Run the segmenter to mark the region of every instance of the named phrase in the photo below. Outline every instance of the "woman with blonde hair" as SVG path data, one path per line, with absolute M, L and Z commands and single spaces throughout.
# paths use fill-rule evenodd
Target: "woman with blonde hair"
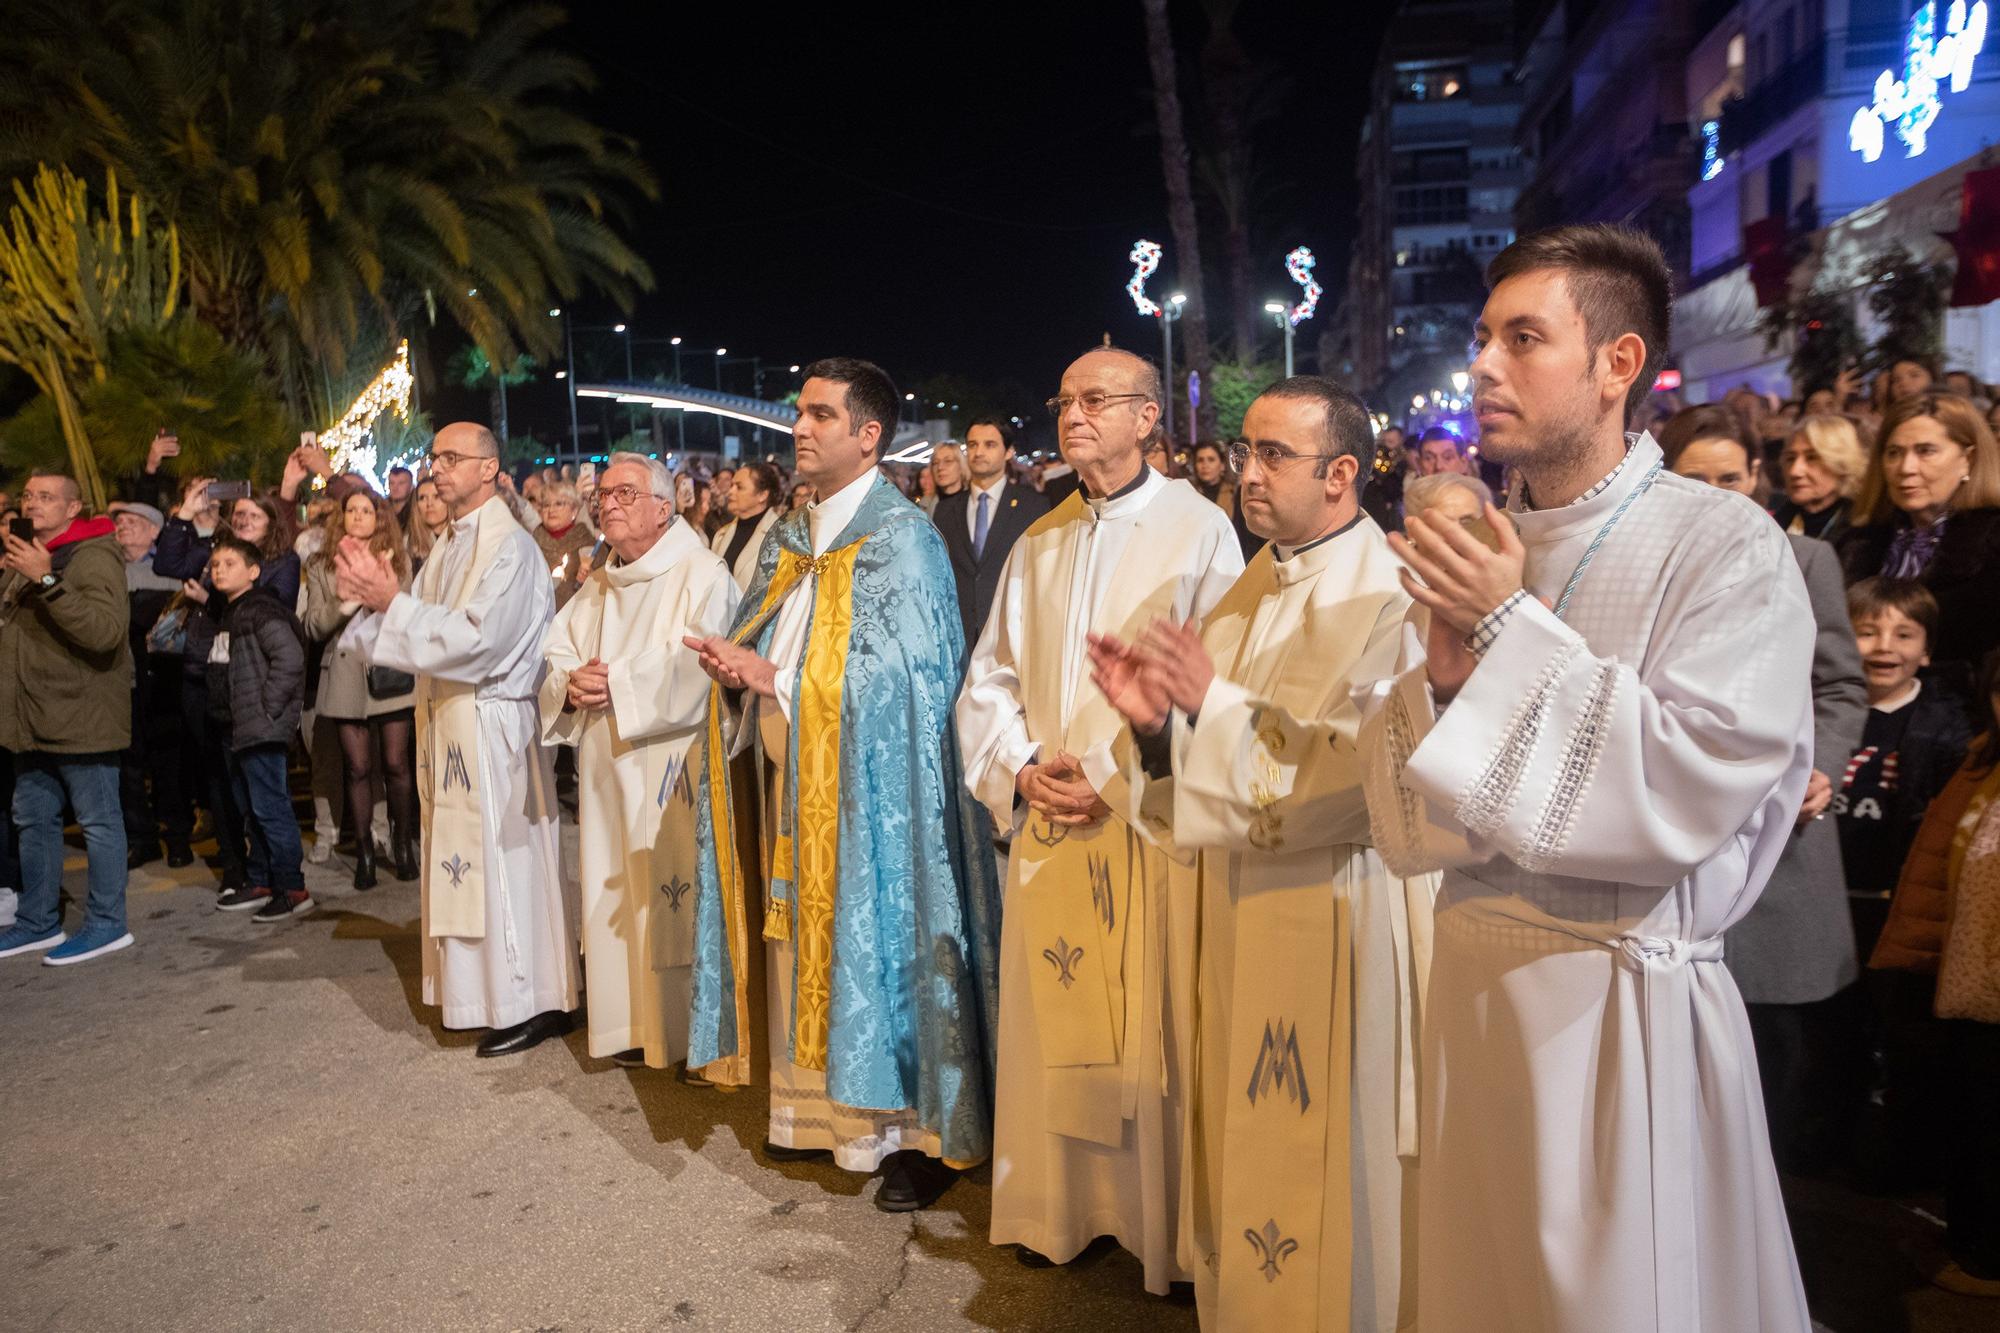
M 449 525 L 449 513 L 433 477 L 425 476 L 415 487 L 408 506 L 405 539 L 413 578 Z
M 542 522 L 530 532 L 541 552 L 542 562 L 550 570 L 555 589 L 556 604 L 559 609 L 574 592 L 578 584 L 578 569 L 582 556 L 595 541 L 593 533 L 581 516 L 582 502 L 578 485 L 565 481 L 543 484 L 536 506 Z
M 355 833 L 354 888 L 365 891 L 377 884 L 373 824 L 374 758 L 378 741 L 383 761 L 382 784 L 389 808 L 390 852 L 398 880 L 417 878 L 417 808 L 414 781 L 414 678 L 405 673 L 369 665 L 366 653 L 347 633 L 359 605 L 338 598 L 333 563 L 346 537 L 365 542 L 371 554 L 387 558 L 404 590 L 411 585 L 410 561 L 392 505 L 386 498 L 366 488 L 353 491 L 325 521 L 324 538 L 306 568 L 307 605 L 303 628 L 316 641 L 330 644 L 322 660 L 315 714 L 337 725 L 349 817 Z
M 2000 643 L 2000 598 L 1994 597 L 1995 573 L 2000 570 L 2000 448 L 1991 429 L 1972 406 L 1957 395 L 1924 393 L 1897 401 L 1882 419 L 1881 444 L 1855 497 L 1852 527 L 1837 541 L 1849 584 L 1877 575 L 1917 580 L 1930 590 L 1940 606 L 1940 631 L 1930 653 L 1933 664 L 1959 687 L 1969 687 L 1973 666 Z
M 1774 517 L 1788 533 L 1833 542 L 1850 526 L 1852 503 L 1866 475 L 1873 444 L 1867 429 L 1849 417 L 1830 413 L 1815 413 L 1806 415 L 1791 432 L 1779 456 L 1778 471 L 1786 496 L 1774 509 Z

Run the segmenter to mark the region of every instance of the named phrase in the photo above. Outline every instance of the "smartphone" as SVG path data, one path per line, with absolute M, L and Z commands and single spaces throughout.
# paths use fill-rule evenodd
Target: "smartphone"
M 211 482 L 207 488 L 206 494 L 208 499 L 218 502 L 225 502 L 250 497 L 251 487 L 248 480 L 224 481 Z
M 32 543 L 35 538 L 35 531 L 32 519 L 24 515 L 18 515 L 9 520 L 9 531 L 12 536 L 24 542 Z

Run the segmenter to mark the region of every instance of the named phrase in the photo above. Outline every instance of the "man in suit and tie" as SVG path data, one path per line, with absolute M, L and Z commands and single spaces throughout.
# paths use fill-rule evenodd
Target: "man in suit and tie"
M 943 535 L 954 574 L 968 651 L 976 644 L 996 595 L 1002 569 L 1015 540 L 1050 507 L 1044 496 L 1009 478 L 1009 466 L 1014 456 L 1015 439 L 1011 424 L 995 417 L 974 421 L 966 434 L 967 486 L 939 500 L 932 519 Z

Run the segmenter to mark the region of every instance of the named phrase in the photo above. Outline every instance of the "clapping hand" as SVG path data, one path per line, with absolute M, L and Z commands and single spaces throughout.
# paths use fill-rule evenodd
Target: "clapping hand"
M 567 701 L 575 708 L 597 710 L 609 707 L 608 667 L 600 660 L 594 657 L 577 668 L 568 676 Z
M 371 552 L 366 542 L 350 536 L 343 538 L 335 555 L 336 594 L 341 601 L 357 603 L 377 612 L 385 612 L 401 590 L 388 553 Z
M 1190 716 L 1197 714 L 1214 678 L 1213 662 L 1200 639 L 1195 620 L 1180 624 L 1164 618 L 1156 620 L 1140 637 L 1136 645 L 1128 645 L 1112 636 L 1087 636 L 1094 681 L 1110 703 L 1142 734 L 1153 735 L 1165 725 L 1170 706 Z

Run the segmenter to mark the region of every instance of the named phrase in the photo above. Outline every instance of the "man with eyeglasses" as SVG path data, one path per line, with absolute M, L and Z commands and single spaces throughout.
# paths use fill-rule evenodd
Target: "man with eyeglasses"
M 696 961 L 689 1064 L 725 1086 L 751 1081 L 755 988 L 767 985 L 770 1094 L 766 1155 L 780 1161 L 827 1155 L 849 1172 L 882 1171 L 874 1205 L 892 1213 L 925 1208 L 991 1149 L 992 1031 L 996 998 L 998 890 L 988 822 L 964 790 L 949 705 L 961 682 L 962 637 L 951 571 L 939 532 L 876 466 L 895 430 L 901 398 L 881 368 L 856 358 L 827 358 L 806 367 L 794 432 L 798 471 L 821 498 L 774 525 L 729 636 L 686 637 L 713 679 L 706 733 L 692 760 L 698 849 Z M 730 754 L 758 740 L 771 778 L 762 803 L 770 815 L 757 869 L 746 866 L 738 829 L 757 812 L 756 794 L 733 782 Z M 757 894 L 761 868 L 771 871 L 766 894 Z
M 402 592 L 389 558 L 350 536 L 336 555 L 337 595 L 364 607 L 351 630 L 372 666 L 416 675 L 418 776 L 423 818 L 421 937 L 423 1000 L 442 1007 L 445 1028 L 492 1028 L 475 1049 L 481 1058 L 518 1053 L 565 1031 L 577 1000 L 576 903 L 560 867 L 552 752 L 541 744 L 537 696 L 544 665 L 540 646 L 554 609 L 551 581 L 533 538 L 515 519 L 498 490 L 499 447 L 491 432 L 476 423 L 453 423 L 435 434 L 430 472 L 451 519 L 410 591 Z
M 686 753 L 705 720 L 709 681 L 681 638 L 719 633 L 733 620 L 739 593 L 727 567 L 687 522 L 675 518 L 672 476 L 660 462 L 639 453 L 612 453 L 596 493 L 601 530 L 611 552 L 556 615 L 543 646 L 549 669 L 539 691 L 544 742 L 577 747 L 579 863 L 589 1054 L 625 1065 L 664 1068 L 686 1056 L 693 935 L 694 824 Z
M 1028 529 L 1009 555 L 996 599 L 971 661 L 957 711 L 969 787 L 999 821 L 1013 827 L 1001 945 L 1001 1011 L 992 1237 L 1030 1267 L 1068 1262 L 1099 1235 L 1108 1233 L 1143 1262 L 1147 1289 L 1160 1294 L 1191 1275 L 1176 1257 L 1177 1187 L 1184 1119 L 1181 1061 L 1188 1037 L 1176 975 L 1186 975 L 1187 954 L 1167 947 L 1176 910 L 1166 894 L 1166 859 L 1149 832 L 1130 823 L 1114 746 L 1125 723 L 1089 681 L 1087 634 L 1132 636 L 1158 616 L 1183 621 L 1205 615 L 1243 568 L 1229 519 L 1184 481 L 1167 479 L 1142 461 L 1162 407 L 1161 380 L 1151 363 L 1127 351 L 1102 347 L 1071 363 L 1050 406 L 1062 450 L 1083 487 Z
M 1171 830 L 1176 896 L 1197 903 L 1200 949 L 1192 1008 L 1202 1041 L 1191 1074 L 1196 1174 L 1186 1182 L 1197 1300 L 1204 1327 L 1344 1330 L 1408 1327 L 1402 1264 L 1415 1219 L 1402 1206 L 1414 1183 L 1415 1021 L 1436 877 L 1394 878 L 1372 848 L 1353 693 L 1391 671 L 1409 598 L 1382 530 L 1359 508 L 1364 471 L 1374 451 L 1370 423 L 1360 400 L 1326 379 L 1298 375 L 1264 392 L 1245 413 L 1243 441 L 1227 449 L 1248 526 L 1268 543 L 1200 627 L 1161 618 L 1134 639 L 1106 636 L 1092 643 L 1093 679 L 1133 728 L 1119 752 L 1135 820 Z

